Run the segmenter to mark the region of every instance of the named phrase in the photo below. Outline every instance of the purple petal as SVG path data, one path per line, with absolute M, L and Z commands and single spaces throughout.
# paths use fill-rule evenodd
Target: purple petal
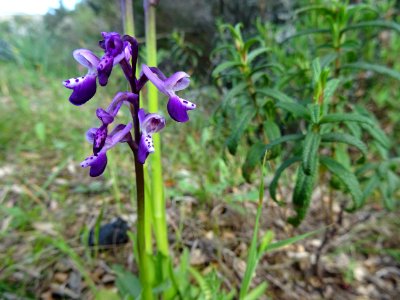
M 96 75 L 87 74 L 86 76 L 76 78 L 72 78 L 64 81 L 63 83 L 66 88 L 73 89 L 73 93 L 71 95 L 69 99 L 72 104 L 77 105 L 81 105 L 85 103 L 89 100 L 95 95 L 96 91 Z
M 142 134 L 141 137 L 138 149 L 138 161 L 142 164 L 144 164 L 147 158 L 150 153 L 154 152 L 154 147 L 151 135 L 149 133 L 148 135 Z
M 87 68 L 88 68 L 90 74 L 97 74 L 97 67 L 100 61 L 98 57 L 89 50 L 85 49 L 78 49 L 73 52 L 73 56 L 79 63 Z
M 139 108 L 138 115 L 139 123 L 142 124 L 143 124 L 144 120 L 145 120 L 146 114 L 145 110 L 141 108 L 140 110 Z
M 129 103 L 134 104 L 136 100 L 137 102 L 138 97 L 139 96 L 130 92 L 118 92 L 114 97 L 107 109 L 107 112 L 114 117 L 116 116 L 118 112 L 124 101 L 126 101 Z
M 160 92 L 168 96 L 172 96 L 173 95 L 173 91 L 172 90 L 168 90 L 163 80 L 158 76 L 160 76 L 158 72 L 153 72 L 153 69 L 155 68 L 150 69 L 147 65 L 143 64 L 142 67 L 142 71 L 147 77 L 157 88 Z
M 92 155 L 87 158 L 81 163 L 81 167 L 85 168 L 90 166 L 90 173 L 89 173 L 91 177 L 96 177 L 102 174 L 104 171 L 106 167 L 107 163 L 107 158 L 105 150 L 104 152 L 101 152 L 97 155 Z
M 101 59 L 99 64 L 97 68 L 99 83 L 102 87 L 103 86 L 107 85 L 109 76 L 110 76 L 112 71 L 113 65 L 113 57 L 109 55 L 104 55 Z
M 189 85 L 190 81 L 189 77 L 191 77 L 186 73 L 181 71 L 176 73 L 175 73 L 166 80 L 165 79 L 165 84 L 167 87 L 175 92 L 175 91 L 179 91 L 184 89 Z
M 96 113 L 97 117 L 101 120 L 104 125 L 107 125 L 113 122 L 114 121 L 114 117 L 109 113 L 103 109 L 102 108 L 98 108 L 96 111 Z
M 173 96 L 172 98 L 171 96 L 167 105 L 167 109 L 172 119 L 178 122 L 185 122 L 189 120 L 189 117 L 187 112 L 188 110 L 192 110 L 196 108 L 196 105 L 184 99 L 182 99 L 177 96 Z
M 118 142 L 122 142 L 126 141 L 129 137 L 130 133 L 130 131 L 132 128 L 132 123 L 128 123 L 127 125 L 122 125 L 125 127 L 119 127 L 114 129 L 108 136 L 105 147 L 107 150 L 115 146 Z
M 144 134 L 152 134 L 158 132 L 164 128 L 165 126 L 165 118 L 160 115 L 151 113 L 145 114 L 144 115 L 144 110 L 139 110 L 139 121 L 141 129 Z
M 107 126 L 108 125 L 102 125 L 96 132 L 94 136 L 93 147 L 93 153 L 96 155 L 100 152 L 103 147 L 104 147 L 107 136 L 107 131 L 108 133 Z
M 111 137 L 116 135 L 116 134 L 124 129 L 125 129 L 126 125 L 122 124 L 118 124 L 118 125 L 114 127 L 114 128 L 109 135 Z M 118 142 L 127 142 L 132 141 L 132 136 L 130 132 L 129 132 L 125 134 L 125 136 Z
M 90 128 L 86 133 L 86 139 L 89 143 L 93 144 L 95 135 L 98 129 L 99 128 Z

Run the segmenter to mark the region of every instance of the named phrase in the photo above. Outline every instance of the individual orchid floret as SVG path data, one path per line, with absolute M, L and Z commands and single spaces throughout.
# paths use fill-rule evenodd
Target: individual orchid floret
M 138 96 L 132 93 L 128 92 L 118 92 L 106 110 L 99 108 L 96 110 L 96 114 L 99 119 L 103 124 L 98 128 L 92 129 L 95 130 L 93 140 L 93 151 L 94 155 L 97 155 L 103 147 L 105 143 L 108 133 L 108 125 L 112 123 L 119 110 L 124 102 L 132 104 L 136 101 Z
M 142 164 L 144 164 L 146 159 L 150 153 L 154 152 L 154 147 L 152 137 L 153 134 L 162 130 L 165 126 L 165 118 L 157 114 L 151 113 L 147 113 L 141 108 L 138 113 L 140 127 L 141 131 L 141 135 L 140 142 L 138 148 L 138 161 Z
M 104 171 L 106 167 L 107 163 L 107 157 L 106 152 L 119 143 L 132 141 L 132 137 L 130 131 L 132 128 L 132 123 L 128 123 L 127 125 L 121 124 L 117 125 L 112 131 L 106 138 L 104 142 L 104 145 L 99 152 L 88 157 L 81 163 L 81 167 L 90 167 L 90 171 L 89 173 L 91 177 L 96 177 L 101 175 Z M 98 128 L 92 128 L 87 132 L 86 136 L 89 142 L 94 143 L 96 133 Z
M 69 98 L 70 102 L 75 105 L 81 105 L 85 103 L 89 100 L 95 95 L 96 91 L 96 86 L 97 68 L 100 61 L 98 57 L 89 50 L 85 49 L 78 49 L 73 52 L 73 57 L 82 65 L 88 69 L 88 73 L 84 76 L 70 79 L 64 81 L 63 85 L 67 88 L 74 90 Z
M 193 103 L 177 96 L 175 92 L 185 89 L 189 85 L 190 81 L 188 73 L 182 72 L 178 72 L 167 78 L 159 69 L 154 67 L 150 68 L 143 64 L 142 67 L 142 71 L 148 79 L 156 86 L 159 91 L 169 97 L 167 108 L 168 112 L 172 119 L 178 122 L 185 122 L 189 120 L 188 111 L 196 108 L 196 105 Z
M 114 65 L 119 64 L 123 59 L 129 61 L 132 54 L 131 46 L 129 42 L 125 41 L 121 38 L 120 34 L 113 32 L 108 33 L 106 32 L 102 32 L 103 40 L 99 42 L 100 47 L 104 49 L 105 53 L 97 67 L 99 84 L 104 86 L 108 83 L 108 79 L 111 74 Z

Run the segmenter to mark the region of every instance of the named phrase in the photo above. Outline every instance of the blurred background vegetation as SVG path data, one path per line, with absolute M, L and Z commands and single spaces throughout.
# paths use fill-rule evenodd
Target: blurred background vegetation
M 121 215 L 133 229 L 136 216 L 131 203 L 134 194 L 132 161 L 128 149 L 120 147 L 111 154 L 109 168 L 102 179 L 90 179 L 78 164 L 91 151 L 83 134 L 97 123 L 94 113 L 100 99 L 112 99 L 113 91 L 127 89 L 120 73 L 113 73 L 114 80 L 82 109 L 72 106 L 68 101 L 70 91 L 62 87 L 61 81 L 83 72 L 71 56 L 74 49 L 88 48 L 96 52 L 101 31 L 123 31 L 120 1 L 81 0 L 71 12 L 62 5 L 42 16 L 17 16 L 0 19 L 0 296 L 9 299 L 51 299 L 56 298 L 87 299 L 91 284 L 106 287 L 125 284 L 113 277 L 117 271 L 108 267 L 116 263 L 135 271 L 130 247 L 119 247 L 111 251 L 92 254 L 81 240 L 102 216 L 104 222 Z M 329 60 L 329 37 L 317 35 L 292 36 L 314 26 L 327 25 L 315 14 L 303 19 L 295 14 L 307 5 L 329 5 L 329 1 L 217 0 L 203 1 L 189 0 L 183 1 L 161 0 L 157 10 L 157 20 L 159 67 L 166 75 L 181 69 L 190 74 L 193 81 L 185 96 L 198 105 L 184 129 L 170 122 L 162 136 L 171 243 L 175 254 L 190 252 L 189 264 L 198 267 L 207 279 L 203 282 L 192 274 L 192 281 L 199 280 L 197 290 L 193 291 L 194 299 L 224 299 L 215 291 L 239 289 L 251 238 L 259 178 L 250 183 L 243 177 L 242 166 L 254 141 L 250 136 L 258 131 L 256 126 L 249 128 L 250 135 L 237 139 L 233 138 L 243 99 L 235 88 L 251 77 L 257 86 L 278 89 L 298 99 L 312 99 L 310 62 L 317 56 Z M 254 283 L 269 281 L 268 296 L 277 299 L 354 299 L 358 296 L 373 299 L 391 299 L 400 293 L 400 280 L 393 275 L 400 273 L 400 253 L 398 231 L 399 168 L 391 166 L 376 172 L 382 179 L 392 171 L 382 193 L 373 193 L 365 208 L 352 215 L 344 213 L 339 201 L 334 209 L 343 221 L 342 230 L 331 236 L 324 236 L 263 259 Z M 388 149 L 378 146 L 366 159 L 381 166 L 379 158 L 392 159 L 400 156 L 400 94 L 398 74 L 362 69 L 343 73 L 340 97 L 350 99 L 345 108 L 355 108 L 363 114 L 372 113 L 392 145 Z M 353 63 L 361 60 L 400 71 L 400 34 L 394 30 L 372 28 L 352 34 L 342 63 Z M 326 223 L 320 204 L 312 205 L 310 216 L 297 230 L 285 223 L 291 209 L 268 201 L 261 223 L 263 230 L 271 227 L 280 239 L 318 228 Z M 260 50 L 248 67 L 254 72 L 250 77 L 242 70 L 232 71 L 218 66 L 235 59 L 235 35 L 225 26 L 241 23 L 240 31 L 245 42 L 254 39 L 250 46 Z M 400 1 L 348 1 L 352 4 L 370 4 L 375 9 L 360 14 L 361 22 L 376 19 L 399 22 Z M 276 113 L 280 108 L 266 103 L 263 117 L 272 118 L 282 135 L 304 129 L 304 123 L 295 123 L 293 114 Z M 143 1 L 134 1 L 136 33 L 139 43 L 144 44 Z M 288 199 L 294 184 L 295 170 L 291 170 L 284 178 L 279 194 L 281 200 Z M 324 255 L 323 268 L 332 280 L 320 281 L 310 267 L 319 255 Z M 324 202 L 324 188 L 316 189 L 316 193 Z M 360 170 L 361 178 L 368 184 L 369 175 Z M 207 297 L 209 290 L 213 291 L 214 298 Z M 343 161 L 355 157 L 351 152 Z

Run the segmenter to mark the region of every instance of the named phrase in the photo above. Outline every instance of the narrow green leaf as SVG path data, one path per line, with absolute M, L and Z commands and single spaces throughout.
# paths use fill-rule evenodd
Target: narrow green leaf
M 332 142 L 345 143 L 349 145 L 353 146 L 359 149 L 361 152 L 363 156 L 367 156 L 368 150 L 367 146 L 361 140 L 354 136 L 349 134 L 343 133 L 331 132 L 333 133 L 328 133 L 324 134 L 321 136 L 322 140 L 322 142 Z
M 244 298 L 244 300 L 255 300 L 260 299 L 260 297 L 264 295 L 266 288 L 267 290 L 268 284 L 264 281 L 255 288 L 248 293 Z
M 298 168 L 296 184 L 293 194 L 292 200 L 294 208 L 296 212 L 296 216 L 288 218 L 288 222 L 294 226 L 299 226 L 301 222 L 305 217 L 307 213 L 311 200 L 313 188 L 315 182 L 318 162 L 318 159 L 317 159 L 314 170 L 311 170 L 311 175 L 307 175 L 304 173 L 303 166 L 301 166 Z
M 247 59 L 247 63 L 249 64 L 258 56 L 269 51 L 270 51 L 270 49 L 265 47 L 261 47 L 263 48 L 259 48 L 255 49 L 248 54 Z
M 397 71 L 393 69 L 389 68 L 385 66 L 367 63 L 365 62 L 358 62 L 354 63 L 345 64 L 340 68 L 345 69 L 357 69 L 376 72 L 377 73 L 391 77 L 397 80 L 400 80 L 400 72 Z
M 247 92 L 247 83 L 243 82 L 241 82 L 231 89 L 229 91 L 224 97 L 222 105 L 223 108 L 225 108 L 228 103 L 233 101 L 232 100 L 236 97 L 237 97 L 242 94 L 246 94 Z
M 266 88 L 260 88 L 262 89 L 257 89 L 256 92 L 265 96 L 267 96 L 279 101 L 289 102 L 294 103 L 296 103 L 296 100 L 278 90 L 274 89 Z
M 315 85 L 319 82 L 321 74 L 321 67 L 319 58 L 317 58 L 313 60 L 311 64 L 312 73 L 313 81 L 314 85 Z
M 296 157 L 292 157 L 284 161 L 275 172 L 274 177 L 272 181 L 269 186 L 269 190 L 271 198 L 275 201 L 278 202 L 278 201 L 276 198 L 276 191 L 280 177 L 284 170 L 289 167 L 294 163 L 302 160 L 300 156 L 294 156 Z
M 294 14 L 297 15 L 307 12 L 314 11 L 314 10 L 318 10 L 322 11 L 322 14 L 330 14 L 332 13 L 330 9 L 324 4 L 314 4 L 312 5 L 311 5 L 299 8 L 300 9 L 295 10 Z
M 259 260 L 259 255 L 257 247 L 260 222 L 260 218 L 262 213 L 264 192 L 265 165 L 267 158 L 265 153 L 261 166 L 261 178 L 259 188 L 259 197 L 255 222 L 254 226 L 252 239 L 249 251 L 245 273 L 243 277 L 240 290 L 239 299 L 244 299 L 247 294 L 248 290 Z
M 292 114 L 297 117 L 303 118 L 307 120 L 311 119 L 310 118 L 310 115 L 308 110 L 302 105 L 298 103 L 292 102 L 288 102 L 280 101 L 276 103 L 276 107 L 280 108 Z
M 324 102 L 329 103 L 339 85 L 340 81 L 340 79 L 333 79 L 328 81 L 324 90 Z
M 191 267 L 189 267 L 189 271 L 190 273 L 197 282 L 199 286 L 203 296 L 205 300 L 211 300 L 212 298 L 212 291 L 210 286 L 208 282 L 203 277 L 200 272 L 199 272 L 195 269 Z
M 233 132 L 227 140 L 226 143 L 230 153 L 235 156 L 238 145 L 238 143 L 241 137 L 246 130 L 252 119 L 254 118 L 255 112 L 254 110 L 248 110 L 243 113 L 238 121 L 237 125 Z
M 391 145 L 391 143 L 389 139 L 385 133 L 379 126 L 378 124 L 375 124 L 371 126 L 363 123 L 362 128 L 365 130 L 383 147 L 386 149 L 389 149 Z
M 268 120 L 264 122 L 263 127 L 267 137 L 269 141 L 275 140 L 281 137 L 281 133 L 279 127 L 274 121 Z M 271 149 L 271 153 L 269 157 L 271 160 L 279 155 L 280 155 L 281 149 L 282 148 L 278 145 Z
M 353 211 L 358 208 L 362 206 L 364 201 L 362 192 L 357 177 L 345 167 L 333 159 L 325 156 L 321 156 L 320 161 L 331 173 L 337 176 L 337 177 L 347 188 L 352 197 L 353 203 L 352 207 L 347 210 L 349 211 Z
M 265 153 L 270 150 L 275 146 L 285 142 L 300 140 L 305 136 L 302 134 L 293 134 L 291 135 L 287 135 L 273 141 L 266 145 L 261 143 L 254 144 L 250 149 L 247 155 L 246 160 L 242 168 L 243 175 L 246 180 L 250 183 L 250 176 L 255 167 L 259 164 Z
M 301 240 L 305 239 L 322 231 L 326 229 L 326 227 L 325 227 L 309 232 L 299 235 L 286 239 L 272 243 L 267 247 L 266 251 L 269 252 L 277 250 L 280 248 L 293 244 Z
M 320 134 L 315 132 L 310 131 L 307 134 L 304 141 L 302 156 L 302 164 L 303 170 L 306 175 L 311 175 L 314 170 L 316 170 L 316 165 L 318 162 L 318 151 L 321 138 Z
M 240 63 L 242 62 L 234 61 L 229 61 L 218 65 L 213 71 L 212 74 L 213 77 L 217 77 L 220 76 L 220 72 L 221 73 L 227 69 L 229 69 L 235 67 L 243 65 Z
M 400 34 L 400 26 L 398 23 L 390 21 L 380 20 L 375 20 L 371 21 L 368 21 L 360 22 L 356 24 L 353 24 L 342 29 L 342 33 L 350 30 L 366 28 L 367 27 L 380 28 L 391 29 L 396 31 Z
M 255 43 L 260 42 L 260 40 L 257 36 L 256 38 L 252 38 L 247 40 L 244 44 L 243 50 L 246 52 L 248 52 L 252 45 L 257 44 Z
M 308 109 L 310 114 L 312 123 L 315 124 L 319 124 L 320 118 L 321 108 L 320 110 L 320 105 L 316 103 L 312 104 L 310 104 L 308 105 Z
M 298 32 L 284 39 L 281 43 L 284 43 L 294 38 L 296 38 L 302 36 L 314 34 L 328 33 L 331 31 L 328 29 L 310 29 L 308 30 L 298 31 Z
M 380 183 L 380 180 L 378 176 L 372 176 L 363 187 L 363 198 L 366 199 L 372 194 L 375 189 L 379 187 Z
M 370 125 L 374 125 L 374 121 L 369 118 L 355 113 L 332 113 L 326 115 L 321 118 L 320 123 L 321 124 L 328 123 L 349 122 L 354 122 L 365 123 Z

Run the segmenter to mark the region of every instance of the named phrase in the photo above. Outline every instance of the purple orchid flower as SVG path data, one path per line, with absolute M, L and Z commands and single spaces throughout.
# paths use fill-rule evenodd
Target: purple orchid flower
M 93 128 L 89 131 L 94 132 L 93 141 L 93 151 L 94 155 L 97 155 L 103 147 L 105 143 L 108 133 L 108 125 L 112 123 L 119 110 L 124 102 L 132 104 L 136 101 L 138 96 L 132 93 L 128 92 L 121 92 L 117 93 L 107 109 L 105 110 L 101 108 L 97 108 L 96 113 L 97 116 L 102 123 L 102 125 L 98 128 Z
M 99 83 L 101 86 L 105 86 L 112 71 L 113 66 L 119 63 L 124 59 L 129 61 L 132 54 L 131 44 L 127 41 L 123 41 L 119 33 L 113 32 L 108 33 L 106 32 L 102 32 L 103 40 L 99 42 L 100 48 L 104 49 L 105 53 L 97 67 Z
M 88 73 L 84 76 L 70 79 L 64 81 L 63 84 L 66 88 L 73 89 L 73 91 L 69 99 L 70 102 L 75 105 L 81 105 L 85 103 L 89 100 L 95 95 L 96 91 L 96 78 L 98 73 L 97 68 L 100 61 L 98 57 L 89 50 L 85 49 L 78 49 L 73 52 L 73 57 L 82 65 L 88 69 Z
M 176 95 L 175 92 L 185 89 L 189 85 L 190 81 L 188 74 L 184 72 L 178 72 L 174 74 L 167 78 L 159 69 L 154 67 L 150 68 L 146 65 L 142 64 L 142 71 L 148 79 L 156 86 L 159 91 L 169 97 L 167 108 L 168 112 L 172 119 L 178 122 L 185 122 L 189 120 L 188 111 L 196 108 L 195 104 L 187 100 L 181 98 Z
M 99 84 L 102 86 L 106 85 L 111 74 L 113 66 L 119 63 L 123 60 L 129 61 L 132 55 L 132 49 L 130 43 L 126 41 L 123 41 L 118 33 L 111 32 L 111 33 L 102 32 L 103 40 L 99 42 L 101 48 L 105 50 L 104 56 L 100 59 L 91 51 L 86 49 L 78 49 L 73 52 L 74 58 L 82 65 L 88 69 L 87 75 L 80 77 L 68 79 L 63 82 L 64 86 L 74 90 L 69 99 L 72 104 L 77 105 L 82 105 L 92 98 L 96 92 L 96 78 L 98 77 Z
M 81 167 L 90 167 L 90 171 L 89 173 L 91 177 L 96 177 L 101 175 L 104 171 L 106 167 L 107 163 L 107 151 L 114 147 L 118 143 L 128 142 L 132 140 L 132 137 L 130 131 L 132 128 L 132 123 L 126 124 L 128 125 L 120 124 L 115 127 L 110 134 L 105 137 L 104 145 L 98 153 L 88 157 L 81 163 Z M 90 143 L 94 143 L 96 132 L 94 127 L 87 132 L 86 137 Z
M 154 147 L 152 137 L 153 134 L 162 130 L 165 126 L 165 118 L 157 114 L 151 113 L 147 113 L 141 108 L 138 113 L 140 127 L 141 131 L 141 135 L 140 142 L 138 148 L 138 161 L 142 164 L 144 164 L 147 158 L 150 153 L 154 152 Z

